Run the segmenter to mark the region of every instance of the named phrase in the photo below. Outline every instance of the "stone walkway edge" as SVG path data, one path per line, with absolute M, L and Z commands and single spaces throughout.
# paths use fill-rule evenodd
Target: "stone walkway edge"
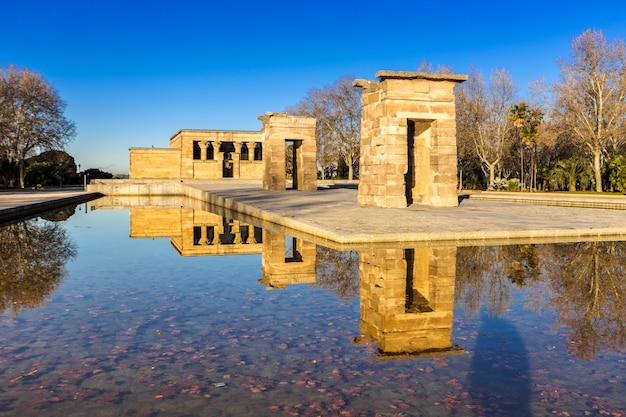
M 419 206 L 397 209 L 357 206 L 356 201 L 356 190 L 340 190 L 309 192 L 291 191 L 273 192 L 254 189 L 249 186 L 226 188 L 220 183 L 187 185 L 184 189 L 187 196 L 224 209 L 234 215 L 245 215 L 283 228 L 285 233 L 297 234 L 319 243 L 351 247 L 405 243 L 416 245 L 450 244 L 465 245 L 526 242 L 543 243 L 595 240 L 626 240 L 626 224 L 623 211 L 626 207 L 626 197 L 611 198 L 546 196 L 537 199 L 533 195 L 517 197 L 503 194 L 484 193 L 461 196 L 459 207 L 443 208 Z M 344 191 L 340 198 L 329 198 L 329 194 Z M 425 216 L 429 218 L 426 223 L 420 222 Z
M 560 194 L 482 193 L 461 194 L 459 207 L 440 208 L 415 205 L 402 209 L 359 206 L 356 202 L 357 189 L 339 186 L 322 187 L 316 191 L 264 191 L 255 183 L 218 182 L 179 184 L 179 196 L 197 201 L 193 205 L 210 211 L 220 207 L 220 212 L 250 223 L 336 248 L 349 248 L 406 244 L 413 246 L 509 244 L 516 243 L 544 243 L 595 240 L 626 240 L 626 196 L 565 196 Z M 61 191 L 25 193 L 0 192 L 0 224 L 34 216 L 50 210 L 97 199 L 101 193 L 65 190 Z M 119 203 L 115 208 L 133 207 Z
M 0 224 L 10 223 L 24 219 L 38 216 L 47 212 L 65 207 L 90 201 L 104 196 L 99 193 L 68 191 L 60 191 L 27 193 L 29 192 L 15 192 L 17 193 L 4 192 L 0 193 Z

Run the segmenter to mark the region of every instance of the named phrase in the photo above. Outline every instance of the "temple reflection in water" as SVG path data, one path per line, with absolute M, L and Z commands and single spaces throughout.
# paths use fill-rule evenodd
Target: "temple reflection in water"
M 453 319 L 454 295 L 456 268 L 456 247 L 434 248 L 420 247 L 418 248 L 361 250 L 359 255 L 360 283 L 361 333 L 377 341 L 380 353 L 391 354 L 413 353 L 450 350 L 455 351 L 451 342 Z
M 354 338 L 355 343 L 377 343 L 380 354 L 388 355 L 417 354 L 424 352 L 458 352 L 451 342 L 456 270 L 456 246 L 445 247 L 391 248 L 371 248 L 359 250 L 358 261 L 361 315 L 360 336 Z M 185 207 L 176 202 L 156 208 L 153 201 L 150 207 L 130 205 L 130 237 L 135 238 L 169 238 L 172 245 L 181 256 L 262 254 L 262 277 L 258 281 L 269 289 L 281 289 L 291 285 L 316 283 L 316 269 L 320 267 L 317 261 L 317 245 L 308 241 L 197 208 Z M 106 207 L 108 203 L 105 199 L 94 204 Z

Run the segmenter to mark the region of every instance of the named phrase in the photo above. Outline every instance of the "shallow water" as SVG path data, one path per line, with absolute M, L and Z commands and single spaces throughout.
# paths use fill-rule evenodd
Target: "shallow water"
M 624 242 L 610 242 L 498 247 L 391 248 L 341 252 L 293 240 L 265 231 L 261 242 L 247 241 L 250 254 L 231 255 L 222 248 L 219 256 L 201 256 L 202 248 L 186 246 L 184 225 L 180 237 L 158 238 L 166 232 L 144 233 L 147 238 L 139 239 L 137 214 L 124 210 L 86 210 L 80 205 L 69 218 L 40 219 L 3 228 L 0 250 L 3 261 L 0 294 L 0 416 L 443 416 L 626 416 L 626 346 L 624 342 L 625 313 Z M 152 224 L 173 230 L 164 220 Z

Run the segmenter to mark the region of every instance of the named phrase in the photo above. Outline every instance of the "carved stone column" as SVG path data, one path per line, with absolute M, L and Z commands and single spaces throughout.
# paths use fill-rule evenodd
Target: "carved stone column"
M 242 143 L 234 142 L 233 143 L 235 150 L 236 151 L 232 154 L 233 166 L 233 178 L 239 178 L 240 176 L 240 159 Z
M 221 141 L 216 140 L 215 142 L 214 140 L 214 156 L 215 160 L 219 162 L 221 167 L 223 163 L 224 157 L 224 152 L 220 151 L 221 145 Z M 222 171 L 223 173 L 222 168 L 218 168 L 217 178 L 221 178 L 223 176 Z
M 207 149 L 210 144 L 210 142 L 208 141 L 200 141 L 199 144 L 201 153 L 200 156 L 200 160 L 206 160 L 207 158 Z
M 234 244 L 241 244 L 242 242 L 241 233 L 240 222 L 236 220 L 232 220 L 231 232 L 234 236 Z
M 200 235 L 199 244 L 202 245 L 210 245 L 210 243 L 207 236 L 206 226 L 201 226 L 200 229 Z

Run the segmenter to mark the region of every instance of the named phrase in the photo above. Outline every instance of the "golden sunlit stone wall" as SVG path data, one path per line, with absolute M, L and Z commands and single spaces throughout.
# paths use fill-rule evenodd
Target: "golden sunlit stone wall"
M 360 281 L 361 333 L 376 340 L 382 353 L 393 354 L 448 350 L 452 348 L 451 338 L 453 321 L 454 293 L 456 270 L 456 247 L 446 248 L 385 249 L 361 250 L 359 255 L 360 265 Z
M 163 179 L 180 178 L 180 170 L 181 154 L 180 149 L 174 148 L 130 148 L 130 166 L 129 177 L 132 179 Z
M 181 178 L 211 179 L 224 178 L 223 166 L 226 158 L 232 165 L 232 178 L 255 179 L 261 179 L 263 170 L 263 160 L 254 160 L 254 143 L 262 143 L 262 137 L 261 132 L 241 131 L 195 130 L 180 130 L 170 140 L 170 147 L 181 147 Z M 241 149 L 244 142 L 248 148 L 248 160 L 241 160 Z M 194 142 L 199 142 L 201 155 L 199 159 L 194 159 Z M 213 159 L 208 159 L 209 147 L 213 152 Z
M 238 131 L 181 130 L 170 139 L 170 148 L 130 148 L 130 179 L 217 179 L 227 177 L 260 180 L 263 175 L 263 159 L 254 159 L 255 144 L 262 144 L 262 132 Z M 241 159 L 241 153 L 244 142 L 248 149 L 248 159 Z M 199 146 L 194 154 L 194 142 Z
M 435 206 L 457 206 L 456 175 L 457 163 L 454 85 L 468 79 L 465 75 L 380 71 L 375 75 L 380 81 L 356 80 L 353 85 L 362 89 L 362 108 L 360 160 L 360 176 L 358 204 L 400 208 L 416 203 Z
M 316 118 L 290 116 L 285 113 L 273 113 L 269 112 L 259 117 L 263 124 L 262 130 L 265 156 L 264 170 L 262 183 L 264 190 L 281 191 L 286 190 L 286 141 L 294 141 L 295 156 L 294 161 L 293 188 L 299 190 L 317 190 L 316 135 Z

